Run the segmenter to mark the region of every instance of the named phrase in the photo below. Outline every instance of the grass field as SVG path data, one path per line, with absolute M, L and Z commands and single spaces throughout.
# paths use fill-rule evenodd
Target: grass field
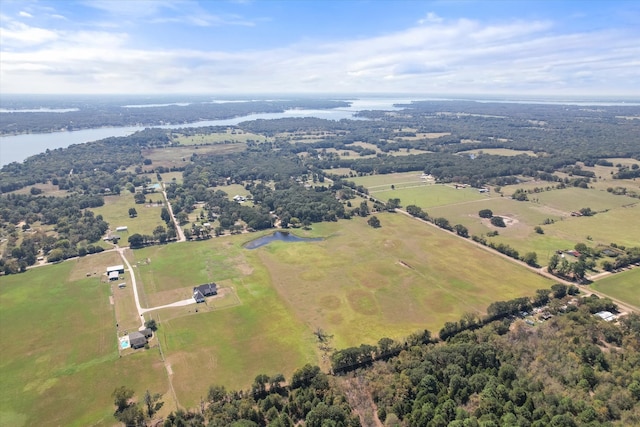
M 190 135 L 174 134 L 173 137 L 173 141 L 183 145 L 196 145 L 209 144 L 232 143 L 236 143 L 238 142 L 245 143 L 249 141 L 264 142 L 268 140 L 265 136 L 242 131 L 243 130 L 231 129 L 227 129 L 226 132 Z
M 469 188 L 464 188 L 456 189 L 452 186 L 440 184 L 430 184 L 422 182 L 396 185 L 394 191 L 390 188 L 377 190 L 377 189 L 370 190 L 370 194 L 383 201 L 393 198 L 399 198 L 402 206 L 412 205 L 416 205 L 428 210 L 433 207 L 447 205 L 454 205 L 460 203 L 466 203 L 490 199 L 488 195 L 479 193 L 477 189 Z
M 594 282 L 590 287 L 605 294 L 640 308 L 640 268 L 636 268 L 608 276 Z
M 133 252 L 137 260 L 149 258 L 151 263 L 137 267 L 148 300 L 165 298 L 173 292 L 179 293 L 176 300 L 190 297 L 192 286 L 214 280 L 224 291 L 229 290 L 233 294 L 226 295 L 220 300 L 214 299 L 204 304 L 172 309 L 164 309 L 150 314 L 160 322 L 159 337 L 173 372 L 173 382 L 180 404 L 194 407 L 210 384 L 219 384 L 235 388 L 247 388 L 258 373 L 281 373 L 290 378 L 293 371 L 306 363 L 318 363 L 313 334 L 303 321 L 295 317 L 286 302 L 281 299 L 273 287 L 267 270 L 255 258 L 255 254 L 241 247 L 241 243 L 249 239 L 249 235 L 238 235 L 185 244 L 177 244 L 149 248 Z
M 160 217 L 162 205 L 135 204 L 132 193 L 127 192 L 123 192 L 118 196 L 105 196 L 105 204 L 101 207 L 91 209 L 97 215 L 102 215 L 105 220 L 109 223 L 111 229 L 114 233 L 117 226 L 127 226 L 128 230 L 124 232 L 118 232 L 125 246 L 129 236 L 135 233 L 151 235 L 154 229 L 159 225 L 166 225 Z M 154 202 L 163 203 L 164 199 L 162 193 L 150 193 L 145 196 Z M 136 209 L 137 213 L 137 217 L 133 218 L 129 218 L 128 211 L 132 207 Z
M 173 383 L 181 405 L 196 405 L 202 393 L 212 383 L 233 387 L 248 387 L 258 373 L 282 373 L 287 377 L 305 362 L 322 364 L 313 332 L 319 327 L 334 336 L 332 343 L 336 348 L 375 342 L 382 337 L 402 338 L 415 331 L 428 328 L 436 333 L 445 321 L 457 320 L 466 312 L 483 312 L 491 301 L 533 294 L 536 289 L 549 287 L 552 282 L 442 231 L 400 214 L 380 214 L 382 229 L 371 229 L 363 218 L 335 223 L 315 224 L 311 231 L 295 230 L 296 234 L 327 237 L 324 241 L 309 243 L 274 243 L 255 250 L 246 250 L 241 245 L 268 232 L 228 236 L 197 242 L 150 247 L 133 252 L 136 273 L 143 289 L 142 303 L 153 306 L 188 298 L 194 285 L 214 281 L 229 294 L 202 304 L 150 312 L 160 323 L 159 337 L 173 373 Z M 465 268 L 451 268 L 464 258 Z M 202 368 L 209 373 L 201 376 Z
M 235 143 L 231 144 L 219 144 L 200 146 L 186 146 L 146 149 L 142 151 L 142 155 L 146 158 L 152 160 L 154 167 L 161 166 L 169 168 L 173 166 L 183 167 L 189 163 L 190 159 L 193 154 L 201 155 L 216 154 L 223 154 L 240 152 L 246 150 L 246 144 L 242 143 Z
M 502 148 L 486 148 L 482 149 L 477 149 L 458 152 L 457 154 L 485 154 L 489 155 L 510 156 L 525 155 L 535 157 L 537 157 L 533 151 L 527 150 L 517 150 Z
M 3 277 L 0 289 L 0 325 L 2 325 L 0 363 L 2 382 L 0 389 L 0 426 L 52 425 L 79 426 L 114 424 L 111 392 L 120 385 L 131 387 L 139 397 L 147 389 L 165 394 L 167 405 L 171 407 L 166 374 L 156 351 L 141 351 L 128 357 L 118 358 L 113 306 L 109 303 L 109 285 L 102 283 L 100 274 L 86 278 L 86 272 L 91 272 L 97 263 L 107 265 L 113 261 L 112 254 L 100 254 L 58 264 L 34 269 L 19 275 Z

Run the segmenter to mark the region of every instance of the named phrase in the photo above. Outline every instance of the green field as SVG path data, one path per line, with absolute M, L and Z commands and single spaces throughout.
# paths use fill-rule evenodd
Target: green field
M 137 260 L 151 259 L 150 263 L 136 268 L 145 290 L 145 300 L 167 302 L 172 292 L 176 293 L 174 301 L 191 297 L 191 287 L 214 280 L 226 294 L 221 300 L 211 299 L 207 303 L 179 308 L 160 310 L 151 314 L 160 322 L 159 336 L 173 372 L 173 383 L 181 405 L 196 406 L 204 390 L 214 383 L 236 388 L 248 388 L 258 373 L 281 373 L 290 378 L 293 371 L 306 363 L 318 363 L 313 334 L 304 321 L 296 318 L 287 304 L 277 293 L 266 270 L 255 257 L 256 253 L 243 249 L 240 244 L 248 239 L 250 235 L 238 235 L 204 241 L 153 247 L 133 252 Z
M 146 195 L 147 203 L 150 198 L 155 204 L 135 204 L 132 193 L 127 192 L 123 192 L 118 196 L 105 196 L 105 204 L 101 207 L 91 209 L 97 215 L 101 215 L 109 224 L 111 230 L 114 234 L 116 227 L 123 226 L 128 226 L 128 231 L 115 233 L 120 235 L 125 246 L 129 236 L 135 233 L 151 235 L 154 229 L 159 225 L 166 226 L 160 216 L 163 201 L 164 201 L 162 193 L 150 193 Z M 135 208 L 138 215 L 134 218 L 129 217 L 128 212 L 129 208 Z
M 210 144 L 233 143 L 242 142 L 240 143 L 245 143 L 249 141 L 264 142 L 268 140 L 268 138 L 262 135 L 246 132 L 236 129 L 228 129 L 224 132 L 191 135 L 173 134 L 173 141 L 183 145 L 199 145 Z
M 156 350 L 140 351 L 133 355 L 119 358 L 118 354 L 113 306 L 109 303 L 109 285 L 101 282 L 101 274 L 85 277 L 100 259 L 105 266 L 113 262 L 113 254 L 100 254 L 55 265 L 33 269 L 23 274 L 3 277 L 0 289 L 0 325 L 2 325 L 0 361 L 0 375 L 2 379 L 0 390 L 0 426 L 50 425 L 81 426 L 114 424 L 111 392 L 121 384 L 134 389 L 139 397 L 147 389 L 165 394 L 166 406 L 172 407 L 166 373 Z
M 640 228 L 629 226 L 635 223 L 640 214 L 640 203 L 635 203 L 636 199 L 623 196 L 617 196 L 598 190 L 568 188 L 561 190 L 555 190 L 529 195 L 530 199 L 535 201 L 518 202 L 506 197 L 496 197 L 494 192 L 491 198 L 430 208 L 427 212 L 433 217 L 445 217 L 453 224 L 461 224 L 466 226 L 471 234 L 481 235 L 494 230 L 499 231 L 499 236 L 491 238 L 492 242 L 509 244 L 522 254 L 536 251 L 540 265 L 545 265 L 550 255 L 557 250 L 573 248 L 576 243 L 584 243 L 590 246 L 607 245 L 613 242 L 627 246 L 636 246 L 640 240 Z M 490 225 L 489 221 L 477 217 L 480 209 L 491 209 L 496 216 L 502 216 L 509 221 L 507 228 L 498 228 Z M 578 210 L 582 207 L 590 207 L 601 212 L 591 217 L 572 217 L 569 212 Z M 539 225 L 544 230 L 544 234 L 537 234 L 533 228 Z M 555 222 L 547 225 L 542 224 L 547 218 Z
M 502 148 L 486 148 L 482 149 L 478 149 L 463 151 L 458 152 L 457 154 L 484 154 L 489 155 L 510 156 L 525 155 L 529 156 L 536 157 L 536 155 L 533 151 L 527 150 L 518 150 Z
M 333 336 L 332 345 L 338 348 L 366 343 L 374 344 L 383 336 L 400 339 L 425 327 L 437 333 L 444 322 L 457 320 L 466 312 L 482 313 L 493 300 L 533 294 L 536 289 L 550 287 L 551 282 L 450 234 L 400 214 L 381 214 L 382 228 L 373 230 L 362 217 L 346 222 L 315 224 L 311 231 L 295 230 L 296 234 L 327 237 L 324 241 L 309 243 L 274 243 L 255 250 L 244 249 L 241 244 L 269 232 L 228 236 L 197 242 L 150 247 L 133 252 L 143 305 L 154 306 L 188 298 L 193 286 L 210 281 L 218 283 L 224 296 L 201 304 L 155 311 L 150 314 L 161 323 L 159 335 L 173 373 L 173 384 L 181 405 L 196 405 L 203 390 L 213 383 L 234 387 L 248 387 L 258 373 L 282 373 L 287 376 L 304 363 L 322 364 L 313 332 L 320 328 Z M 451 268 L 459 265 L 462 258 L 465 268 Z M 202 368 L 209 373 L 201 376 Z
M 592 288 L 605 294 L 640 308 L 640 268 L 636 268 L 611 275 L 598 280 L 591 285 Z

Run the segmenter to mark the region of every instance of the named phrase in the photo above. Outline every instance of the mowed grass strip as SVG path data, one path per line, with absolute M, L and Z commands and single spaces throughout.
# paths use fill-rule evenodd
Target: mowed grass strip
M 145 352 L 121 359 L 118 357 L 115 321 L 109 299 L 109 285 L 101 282 L 100 275 L 78 278 L 77 271 L 92 271 L 96 261 L 102 258 L 105 266 L 113 261 L 108 254 L 101 254 L 34 269 L 22 274 L 3 277 L 0 289 L 0 323 L 2 327 L 0 361 L 0 375 L 2 379 L 0 390 L 0 426 L 40 425 L 114 425 L 111 393 L 117 386 L 126 385 L 133 388 L 140 397 L 147 388 L 162 393 L 168 392 L 168 384 L 156 351 Z
M 640 308 L 640 268 L 636 268 L 611 275 L 598 280 L 590 286 L 594 289 L 621 301 L 626 302 Z

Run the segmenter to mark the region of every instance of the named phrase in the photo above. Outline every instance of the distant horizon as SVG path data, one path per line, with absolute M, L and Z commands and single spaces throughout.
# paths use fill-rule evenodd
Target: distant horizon
M 27 93 L 12 92 L 2 93 L 2 97 L 32 97 L 36 98 L 59 97 L 79 98 L 86 97 L 141 98 L 157 99 L 166 98 L 176 99 L 181 97 L 206 98 L 218 101 L 231 100 L 251 100 L 260 101 L 278 99 L 313 98 L 320 99 L 351 100 L 359 98 L 406 98 L 430 100 L 445 100 L 449 99 L 464 100 L 478 100 L 475 98 L 493 98 L 497 99 L 520 98 L 531 100 L 555 99 L 560 100 L 610 99 L 614 98 L 634 100 L 640 100 L 640 94 L 586 94 L 502 93 L 428 93 L 394 92 L 383 93 L 375 92 L 342 93 L 312 92 L 289 93 L 285 92 L 227 93 L 191 93 L 187 92 L 165 93 L 55 93 Z M 2 104 L 2 98 L 0 98 L 0 104 Z

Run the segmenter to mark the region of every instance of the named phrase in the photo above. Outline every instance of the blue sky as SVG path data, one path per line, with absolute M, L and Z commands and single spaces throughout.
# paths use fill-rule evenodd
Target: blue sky
M 550 0 L 526 1 L 487 1 L 453 0 L 425 1 L 345 0 L 305 1 L 247 0 L 213 1 L 167 0 L 149 1 L 135 0 L 57 1 L 1 0 L 0 5 L 0 93 L 137 93 L 164 94 L 183 93 L 228 94 L 322 93 L 495 94 L 609 96 L 640 96 L 640 1 L 568 1 Z

